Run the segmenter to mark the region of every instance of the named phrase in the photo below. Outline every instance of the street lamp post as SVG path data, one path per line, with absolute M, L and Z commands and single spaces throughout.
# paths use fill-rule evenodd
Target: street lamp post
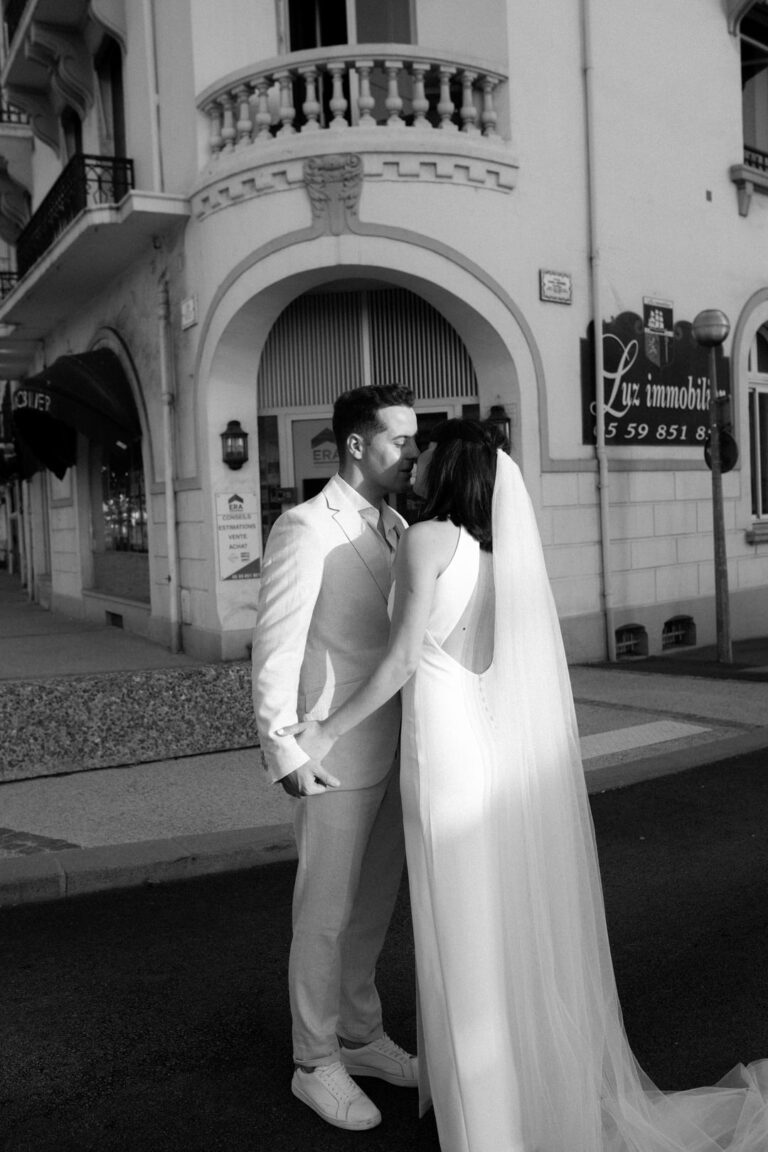
M 710 457 L 713 515 L 714 559 L 717 645 L 717 658 L 719 662 L 732 663 L 732 647 L 730 629 L 727 560 L 723 511 L 721 441 L 716 372 L 716 350 L 727 338 L 730 328 L 729 320 L 721 310 L 712 309 L 700 312 L 693 320 L 692 328 L 694 337 L 699 344 L 709 349 L 710 401 L 709 405 Z

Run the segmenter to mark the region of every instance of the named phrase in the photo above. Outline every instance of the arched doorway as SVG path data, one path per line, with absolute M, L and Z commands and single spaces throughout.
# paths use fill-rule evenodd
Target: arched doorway
M 358 280 L 347 284 L 337 281 L 299 296 L 283 310 L 269 333 L 260 363 L 257 386 L 259 454 L 263 539 L 285 505 L 311 498 L 337 469 L 338 461 L 330 423 L 333 401 L 342 391 L 365 384 L 398 382 L 414 390 L 420 432 L 442 419 L 455 416 L 474 417 L 479 415 L 477 376 L 471 359 L 459 335 L 434 307 L 414 292 L 378 282 L 362 283 Z

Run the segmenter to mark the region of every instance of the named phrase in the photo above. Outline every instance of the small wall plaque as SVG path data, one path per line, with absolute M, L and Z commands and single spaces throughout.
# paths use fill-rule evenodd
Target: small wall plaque
M 540 288 L 540 298 L 543 301 L 570 305 L 572 302 L 572 279 L 570 274 L 546 270 L 539 270 Z
M 183 330 L 193 326 L 197 323 L 197 301 L 195 295 L 184 299 L 181 303 L 181 326 Z

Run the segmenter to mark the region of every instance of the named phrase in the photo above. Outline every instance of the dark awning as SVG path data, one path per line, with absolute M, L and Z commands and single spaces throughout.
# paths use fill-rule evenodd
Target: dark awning
M 17 479 L 29 479 L 42 466 L 20 442 L 15 430 L 12 413 L 11 384 L 6 381 L 3 390 L 2 401 L 0 405 L 0 484 L 7 484 Z
M 122 365 L 114 352 L 104 348 L 77 355 L 59 357 L 50 367 L 20 383 L 14 392 L 12 401 L 13 421 L 18 439 L 42 464 L 61 478 L 77 458 L 77 432 L 91 440 L 106 445 L 131 443 L 142 435 L 137 412 Z

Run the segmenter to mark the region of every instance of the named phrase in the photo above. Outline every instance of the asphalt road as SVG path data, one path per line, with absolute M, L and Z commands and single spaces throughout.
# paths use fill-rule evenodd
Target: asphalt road
M 384 1113 L 384 1124 L 369 1133 L 353 1134 L 330 1128 L 290 1096 L 289 1018 L 285 990 L 293 865 L 278 864 L 247 872 L 0 911 L 0 1148 L 5 1152 L 300 1152 L 334 1152 L 354 1146 L 366 1152 L 438 1152 L 433 1120 L 417 1121 L 415 1095 L 371 1080 L 365 1085 Z M 592 796 L 616 972 L 628 1034 L 638 1059 L 660 1087 L 669 1089 L 713 1082 L 737 1063 L 768 1056 L 768 765 L 764 752 Z M 407 894 L 404 887 L 379 972 L 390 1034 L 407 1045 L 414 1043 L 413 965 Z

